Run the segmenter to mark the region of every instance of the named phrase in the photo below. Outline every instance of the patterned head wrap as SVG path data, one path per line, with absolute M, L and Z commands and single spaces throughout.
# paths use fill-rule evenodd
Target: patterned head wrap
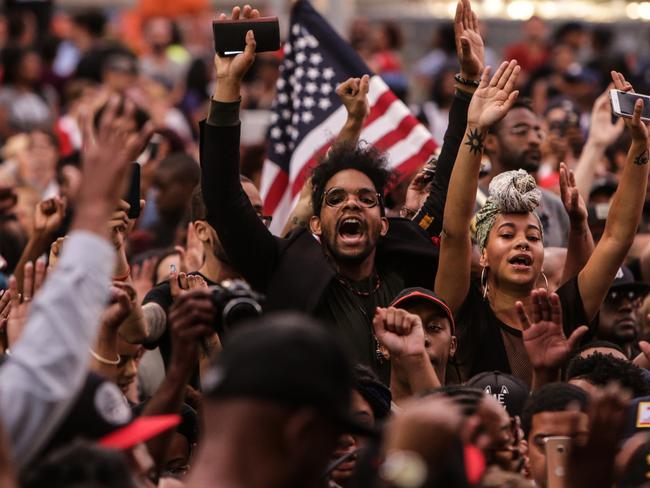
M 476 239 L 482 252 L 485 247 L 489 233 L 495 221 L 498 214 L 519 213 L 526 213 L 533 212 L 539 205 L 541 201 L 541 192 L 537 188 L 534 178 L 524 170 L 520 170 L 504 172 L 493 178 L 489 186 L 489 196 L 484 206 L 480 209 L 475 218 L 476 232 Z M 542 230 L 541 221 L 539 230 Z

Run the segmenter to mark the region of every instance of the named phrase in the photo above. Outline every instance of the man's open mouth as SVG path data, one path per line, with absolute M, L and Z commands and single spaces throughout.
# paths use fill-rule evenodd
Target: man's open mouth
M 365 225 L 359 218 L 353 217 L 349 217 L 340 221 L 338 228 L 338 235 L 346 244 L 353 244 L 359 242 L 364 237 L 365 231 Z

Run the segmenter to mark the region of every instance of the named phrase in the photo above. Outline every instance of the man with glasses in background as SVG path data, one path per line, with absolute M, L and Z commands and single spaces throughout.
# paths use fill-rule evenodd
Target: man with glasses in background
M 526 171 L 536 178 L 542 158 L 542 145 L 546 137 L 542 124 L 541 118 L 536 115 L 529 101 L 525 99 L 518 99 L 503 120 L 491 128 L 485 140 L 485 153 L 489 158 L 491 165 L 490 173 L 481 180 L 477 200 L 478 208 L 482 207 L 488 195 L 487 191 L 489 184 L 493 177 L 507 171 L 522 169 Z M 547 247 L 567 247 L 570 222 L 561 199 L 554 193 L 543 188 L 539 188 L 542 193 L 542 200 L 537 212 L 544 228 L 544 242 Z

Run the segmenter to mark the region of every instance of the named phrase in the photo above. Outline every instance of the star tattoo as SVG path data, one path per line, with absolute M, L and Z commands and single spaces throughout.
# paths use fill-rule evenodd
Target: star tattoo
M 650 154 L 647 148 L 642 153 L 637 156 L 633 161 L 635 165 L 646 165 L 650 160 Z
M 477 129 L 471 129 L 467 134 L 467 140 L 464 144 L 469 146 L 469 149 L 472 154 L 481 154 L 483 150 L 484 146 L 484 134 Z

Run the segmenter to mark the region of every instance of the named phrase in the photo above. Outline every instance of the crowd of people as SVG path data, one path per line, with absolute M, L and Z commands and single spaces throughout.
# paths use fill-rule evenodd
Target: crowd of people
M 340 82 L 337 92 L 348 116 L 337 138 L 312 172 L 281 235 L 272 234 L 259 188 L 265 144 L 244 140 L 241 119 L 246 110 L 272 108 L 282 53 L 256 54 L 256 36 L 249 30 L 244 51 L 228 58 L 213 54 L 208 19 L 145 17 L 139 44 L 112 38 L 102 11 L 84 11 L 44 25 L 40 11 L 13 5 L 0 21 L 0 486 L 10 488 L 250 487 L 409 488 L 521 487 L 626 488 L 650 486 L 650 260 L 649 127 L 642 119 L 643 101 L 637 101 L 630 117 L 613 117 L 608 90 L 648 92 L 643 56 L 614 56 L 610 30 L 569 23 L 550 36 L 543 21 L 535 16 L 524 24 L 524 38 L 498 55 L 486 45 L 481 24 L 469 0 L 458 0 L 454 23 L 438 29 L 435 49 L 409 70 L 400 59 L 400 31 L 393 22 L 378 27 L 358 19 L 352 24 L 349 41 L 374 72 Z M 440 144 L 439 152 L 398 186 L 386 155 L 359 137 L 369 113 L 369 76 L 380 75 L 399 97 L 414 102 L 412 85 L 432 91 L 428 101 L 412 107 Z M 246 4 L 218 19 L 258 19 L 260 11 Z

